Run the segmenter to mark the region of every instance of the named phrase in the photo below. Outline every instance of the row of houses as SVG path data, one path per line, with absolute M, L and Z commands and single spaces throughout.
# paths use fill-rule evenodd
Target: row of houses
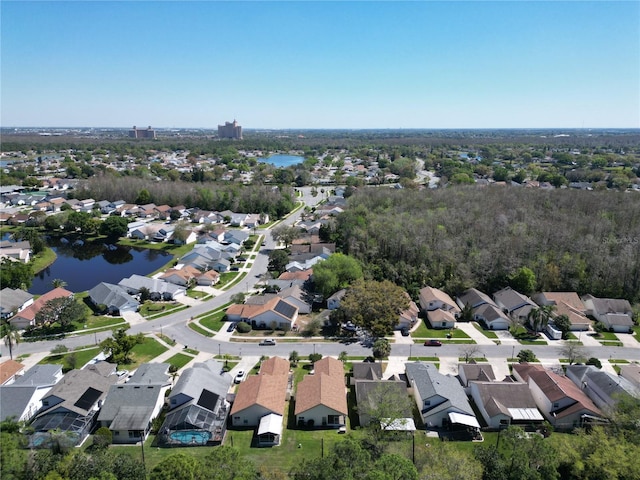
M 474 288 L 468 289 L 454 300 L 443 291 L 433 287 L 426 287 L 420 290 L 419 297 L 420 306 L 432 328 L 452 328 L 464 308 L 471 308 L 473 320 L 483 323 L 489 330 L 506 330 L 512 323 L 524 324 L 532 311 L 542 306 L 553 306 L 552 317 L 564 315 L 568 318 L 573 331 L 584 331 L 590 329 L 591 323 L 588 315 L 603 323 L 607 329 L 620 333 L 628 333 L 633 325 L 633 313 L 630 303 L 623 299 L 598 298 L 588 294 L 581 297 L 575 292 L 538 292 L 530 298 L 508 287 L 494 293 L 493 298 Z
M 73 297 L 74 293 L 61 287 L 55 288 L 35 299 L 33 294 L 20 289 L 12 289 L 7 287 L 0 291 L 0 316 L 3 321 L 7 321 L 18 330 L 22 330 L 36 325 L 36 316 L 48 301 L 60 298 L 68 298 Z

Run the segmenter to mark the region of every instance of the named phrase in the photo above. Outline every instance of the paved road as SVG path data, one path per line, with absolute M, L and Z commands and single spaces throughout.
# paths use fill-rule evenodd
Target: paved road
M 275 346 L 260 346 L 256 343 L 247 343 L 220 341 L 202 336 L 192 330 L 186 325 L 190 318 L 206 313 L 227 303 L 234 294 L 247 291 L 267 269 L 269 252 L 276 246 L 268 230 L 264 230 L 266 237 L 266 245 L 261 248 L 249 272 L 243 281 L 216 297 L 177 313 L 130 327 L 129 333 L 161 331 L 181 344 L 212 354 L 223 353 L 238 355 L 274 355 L 287 356 L 294 349 L 303 357 L 315 352 L 325 355 L 337 356 L 344 350 L 350 356 L 371 356 L 371 349 L 364 347 L 358 343 L 346 344 L 327 342 L 322 339 L 296 342 L 287 342 L 281 341 Z M 561 352 L 562 346 L 550 345 L 495 345 L 489 340 L 486 345 L 477 345 L 479 356 L 485 355 L 490 358 L 511 358 L 524 348 L 532 350 L 540 360 L 556 361 L 563 356 Z M 60 343 L 70 348 L 98 343 L 110 335 L 110 331 L 96 334 L 73 337 L 61 340 L 21 343 L 16 350 L 17 355 L 47 352 Z M 421 356 L 460 357 L 464 345 L 444 345 L 440 347 L 426 347 L 420 344 L 397 343 L 392 345 L 391 355 L 400 357 Z M 587 357 L 623 359 L 631 361 L 640 361 L 640 348 L 609 347 L 585 345 L 583 350 Z M 310 187 L 300 189 L 303 194 L 301 199 L 309 206 L 316 206 L 322 199 L 322 193 L 313 198 Z M 300 210 L 283 221 L 286 225 L 294 223 L 303 212 Z M 3 344 L 2 355 L 9 355 Z

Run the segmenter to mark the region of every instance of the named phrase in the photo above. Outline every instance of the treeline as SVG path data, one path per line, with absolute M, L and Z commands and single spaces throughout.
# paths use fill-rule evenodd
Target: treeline
M 264 185 L 255 185 L 250 188 L 239 184 L 193 183 L 179 181 L 171 182 L 162 182 L 134 177 L 122 177 L 116 179 L 110 176 L 96 176 L 86 181 L 73 195 L 79 199 L 92 198 L 96 200 L 123 200 L 128 203 L 154 203 L 158 205 L 166 204 L 172 206 L 183 205 L 188 208 L 197 207 L 201 209 L 219 211 L 230 210 L 234 212 L 253 213 L 264 213 L 276 218 L 281 217 L 292 210 L 295 205 L 293 188 L 286 186 Z
M 581 294 L 628 299 L 633 302 L 640 302 L 640 195 L 610 191 L 543 190 L 508 187 L 481 188 L 471 186 L 417 191 L 376 188 L 361 189 L 349 198 L 348 209 L 338 217 L 335 226 L 322 234 L 337 241 L 342 251 L 359 259 L 370 277 L 378 280 L 390 279 L 415 294 L 424 285 L 439 287 L 454 295 L 472 286 L 491 293 L 509 284 L 524 266 L 535 273 L 535 288 L 540 291 L 574 290 Z

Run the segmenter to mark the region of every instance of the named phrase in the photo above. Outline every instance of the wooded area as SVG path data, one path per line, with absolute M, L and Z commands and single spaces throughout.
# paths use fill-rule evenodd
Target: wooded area
M 536 289 L 540 291 L 564 290 L 604 297 L 625 298 L 632 302 L 640 301 L 640 196 L 612 191 L 545 190 L 503 186 L 485 188 L 461 187 L 418 191 L 377 188 L 360 189 L 349 200 L 347 211 L 337 217 L 335 226 L 323 234 L 336 240 L 342 251 L 360 260 L 369 276 L 377 280 L 388 279 L 406 288 L 415 298 L 419 288 L 429 284 L 455 295 L 472 286 L 491 294 L 510 283 L 524 266 L 535 273 Z

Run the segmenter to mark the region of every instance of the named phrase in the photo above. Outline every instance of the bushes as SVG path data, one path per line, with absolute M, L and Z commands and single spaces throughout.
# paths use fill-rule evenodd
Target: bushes
M 240 333 L 249 333 L 252 329 L 250 325 L 248 323 L 244 322 L 239 322 L 236 327 L 236 330 Z

